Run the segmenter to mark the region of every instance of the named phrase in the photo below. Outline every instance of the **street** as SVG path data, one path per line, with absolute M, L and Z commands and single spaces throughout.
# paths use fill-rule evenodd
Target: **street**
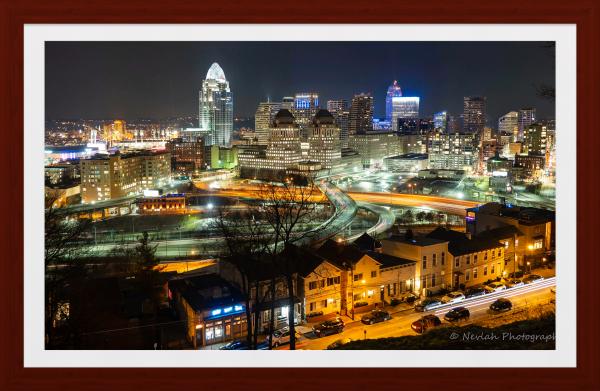
M 355 317 L 355 322 L 347 323 L 343 333 L 319 338 L 314 337 L 313 332 L 302 326 L 298 327 L 304 335 L 297 342 L 297 349 L 316 350 L 322 350 L 335 341 L 342 338 L 350 338 L 354 340 L 405 336 L 410 335 L 419 335 L 410 328 L 412 323 L 427 314 L 433 314 L 441 318 L 443 326 L 448 323 L 442 318 L 450 309 L 461 306 L 469 309 L 471 315 L 469 320 L 452 323 L 454 325 L 462 325 L 476 323 L 499 315 L 489 313 L 489 305 L 500 297 L 507 298 L 513 303 L 513 310 L 508 312 L 504 313 L 505 318 L 509 318 L 512 312 L 518 312 L 526 308 L 541 304 L 548 304 L 555 295 L 549 290 L 556 285 L 556 278 L 552 277 L 540 282 L 506 290 L 467 300 L 451 305 L 446 305 L 438 309 L 421 313 L 416 312 L 412 309 L 396 312 L 391 312 L 392 319 L 388 321 L 366 326 L 360 322 L 361 313 Z M 289 349 L 289 346 L 285 345 L 279 349 Z

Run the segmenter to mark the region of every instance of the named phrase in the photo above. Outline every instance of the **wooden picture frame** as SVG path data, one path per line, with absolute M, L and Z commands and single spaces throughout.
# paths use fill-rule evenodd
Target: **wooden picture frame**
M 456 390 L 483 388 L 491 391 L 509 388 L 533 390 L 600 390 L 598 329 L 600 312 L 596 303 L 595 279 L 600 273 L 597 253 L 594 244 L 598 236 L 600 193 L 596 172 L 599 162 L 600 132 L 596 129 L 599 106 L 600 6 L 591 0 L 560 1 L 556 0 L 485 2 L 470 0 L 458 3 L 440 0 L 424 1 L 384 1 L 376 3 L 356 0 L 300 3 L 287 0 L 260 2 L 246 0 L 231 2 L 178 2 L 174 4 L 156 1 L 112 0 L 91 3 L 62 0 L 47 2 L 32 0 L 10 1 L 0 0 L 0 49 L 3 59 L 0 64 L 0 115 L 5 149 L 0 156 L 4 189 L 1 193 L 4 222 L 0 238 L 2 259 L 1 266 L 3 312 L 0 331 L 2 351 L 1 390 L 125 389 L 168 390 L 183 388 L 274 389 L 343 388 L 347 389 L 410 388 L 429 389 L 435 387 Z M 577 25 L 577 120 L 579 127 L 577 137 L 577 251 L 568 265 L 574 267 L 577 259 L 577 368 L 475 368 L 463 369 L 441 368 L 334 369 L 328 368 L 261 369 L 247 368 L 212 369 L 130 368 L 23 368 L 23 247 L 27 245 L 23 222 L 23 163 L 24 156 L 23 131 L 23 61 L 24 25 L 30 23 L 428 23 L 568 23 Z

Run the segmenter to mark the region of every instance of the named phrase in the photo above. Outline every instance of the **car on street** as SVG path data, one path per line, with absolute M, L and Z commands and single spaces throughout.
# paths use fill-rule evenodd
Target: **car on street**
M 487 293 L 484 287 L 473 287 L 473 288 L 469 288 L 465 293 L 466 298 L 472 298 L 482 296 L 486 294 Z
M 249 348 L 247 342 L 242 340 L 235 340 L 237 341 L 232 341 L 223 346 L 220 347 L 219 350 L 248 350 Z
M 428 311 L 439 307 L 443 305 L 442 301 L 435 299 L 427 298 L 418 302 L 415 306 L 415 311 L 420 312 Z
M 493 302 L 489 307 L 491 311 L 498 312 L 503 312 L 508 311 L 512 309 L 512 304 L 510 300 L 504 298 L 500 298 Z
M 416 321 L 411 324 L 411 328 L 417 333 L 421 334 L 432 328 L 440 326 L 442 322 L 437 316 L 429 314 L 423 317 Z
M 544 277 L 535 274 L 531 274 L 522 279 L 525 284 L 528 284 L 540 282 L 544 280 Z
M 456 307 L 451 310 L 447 313 L 445 314 L 444 319 L 447 321 L 451 322 L 469 319 L 470 315 L 470 313 L 468 309 L 464 307 Z
M 506 285 L 500 282 L 491 282 L 493 283 L 486 284 L 484 287 L 488 293 L 492 293 L 502 291 L 507 289 Z
M 286 327 L 279 330 L 276 330 L 271 337 L 272 341 L 272 346 L 277 347 L 281 345 L 290 343 L 290 339 L 291 333 L 289 327 Z M 296 331 L 295 333 L 296 335 L 296 340 L 300 338 L 301 334 Z
M 514 278 L 506 281 L 505 283 L 508 288 L 512 288 L 519 287 L 525 285 L 525 284 L 522 279 Z
M 369 313 L 365 315 L 362 316 L 361 321 L 362 323 L 371 325 L 372 324 L 381 322 L 386 321 L 391 319 L 391 315 L 387 312 L 382 310 L 374 310 Z
M 329 345 L 327 347 L 328 350 L 334 349 L 341 346 L 346 344 L 352 342 L 352 339 L 350 338 L 343 338 L 335 341 Z
M 339 318 L 335 318 L 337 319 L 329 320 L 325 321 L 312 327 L 314 334 L 318 337 L 326 336 L 327 335 L 338 334 L 342 332 L 344 328 L 344 322 Z
M 449 293 L 442 297 L 441 302 L 445 304 L 450 304 L 459 302 L 465 300 L 465 296 L 462 292 L 458 291 L 454 291 Z

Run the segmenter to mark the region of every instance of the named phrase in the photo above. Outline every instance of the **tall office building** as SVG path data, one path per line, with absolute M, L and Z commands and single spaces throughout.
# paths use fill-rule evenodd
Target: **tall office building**
M 525 136 L 524 133 L 527 128 L 532 124 L 536 123 L 536 108 L 523 108 L 519 110 L 518 125 L 518 141 L 523 141 Z
M 447 132 L 448 124 L 448 115 L 446 111 L 442 111 L 440 112 L 434 113 L 433 117 L 434 129 L 439 130 L 445 133 Z
M 516 111 L 511 111 L 500 117 L 498 121 L 498 134 L 509 134 L 513 136 L 511 141 L 516 142 L 518 137 L 519 117 L 519 113 Z
M 348 137 L 349 133 L 348 129 L 349 123 L 349 118 L 348 101 L 344 99 L 338 100 L 329 100 L 327 103 L 327 110 L 330 112 L 340 129 L 340 138 L 342 147 L 348 147 Z
M 319 95 L 316 93 L 297 93 L 294 98 L 293 108 L 292 108 L 291 112 L 294 117 L 296 122 L 300 129 L 301 138 L 305 139 L 308 134 L 308 128 L 310 125 L 319 108 Z
M 392 99 L 395 97 L 402 97 L 402 93 L 401 88 L 398 84 L 396 80 L 388 87 L 386 97 L 386 120 L 392 122 L 392 116 L 393 106 Z
M 311 126 L 309 130 L 308 140 L 309 148 L 308 156 L 310 161 L 319 162 L 323 168 L 327 169 L 331 168 L 333 164 L 341 158 L 340 128 L 336 123 L 332 114 L 326 110 L 322 109 L 317 112 L 314 118 Z
M 369 94 L 362 93 L 354 96 L 352 100 L 349 112 L 349 124 L 348 129 L 350 137 L 357 134 L 364 134 L 373 129 L 373 97 Z
M 463 131 L 466 133 L 480 135 L 482 132 L 486 122 L 486 97 L 464 97 L 463 116 Z
M 222 69 L 218 63 L 213 63 L 208 71 L 199 94 L 199 124 L 200 132 L 207 132 L 206 145 L 216 145 L 228 147 L 231 145 L 231 136 L 233 128 L 233 98 L 228 82 Z
M 189 175 L 196 174 L 203 169 L 204 161 L 204 145 L 203 138 L 199 137 L 194 141 L 187 141 L 180 138 L 171 140 L 165 144 L 166 149 L 171 155 L 171 167 L 173 171 Z
M 419 117 L 419 109 L 420 97 L 392 97 L 391 100 L 392 105 L 391 110 L 391 122 L 393 131 L 398 131 L 398 119 L 409 119 L 413 118 L 418 119 Z
M 281 102 L 260 102 L 255 114 L 255 132 L 258 145 L 267 145 L 268 140 L 269 136 L 269 129 L 277 113 L 281 108 Z
M 294 104 L 294 97 L 287 96 L 282 98 L 281 107 L 282 109 L 286 109 L 290 111 L 291 112 L 293 108 Z

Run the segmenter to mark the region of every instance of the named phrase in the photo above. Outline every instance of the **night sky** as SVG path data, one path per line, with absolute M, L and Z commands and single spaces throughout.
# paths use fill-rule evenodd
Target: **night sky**
M 198 90 L 212 62 L 218 62 L 224 71 L 234 96 L 234 116 L 253 116 L 258 103 L 270 97 L 274 102 L 298 92 L 319 92 L 322 107 L 326 107 L 326 100 L 342 98 L 350 100 L 355 93 L 370 92 L 374 95 L 376 117 L 384 117 L 386 88 L 395 79 L 399 80 L 404 96 L 421 96 L 421 117 L 431 116 L 434 111 L 447 110 L 453 114 L 462 114 L 462 97 L 472 95 L 485 95 L 488 100 L 488 124 L 495 128 L 499 116 L 511 110 L 529 106 L 537 107 L 538 118 L 554 118 L 554 103 L 537 97 L 535 85 L 544 84 L 555 86 L 554 52 L 541 42 L 246 42 L 46 42 L 45 73 L 46 119 L 64 119 L 159 118 L 198 114 Z

